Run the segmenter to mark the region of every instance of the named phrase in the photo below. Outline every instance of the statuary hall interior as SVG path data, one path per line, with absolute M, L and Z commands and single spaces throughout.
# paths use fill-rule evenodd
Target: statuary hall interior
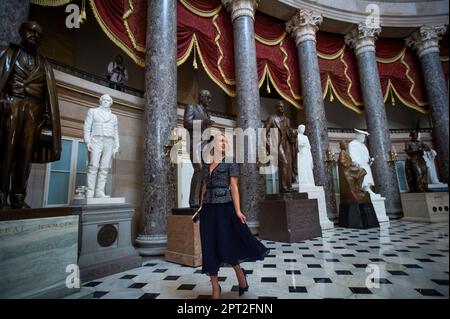
M 181 300 L 221 298 L 245 301 L 262 299 L 449 299 L 449 32 L 449 3 L 445 0 L 147 0 L 0 0 L 0 299 L 172 299 Z M 193 154 L 208 143 L 215 143 L 208 156 L 221 146 L 223 159 L 211 164 Z

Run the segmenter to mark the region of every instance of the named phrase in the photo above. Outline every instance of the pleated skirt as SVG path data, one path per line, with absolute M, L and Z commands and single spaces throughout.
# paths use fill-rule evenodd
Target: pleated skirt
M 227 264 L 234 266 L 243 262 L 250 262 L 259 260 L 263 260 L 270 251 L 260 241 L 251 234 L 250 229 L 237 218 L 234 207 L 233 202 L 215 204 L 205 204 L 200 213 L 200 231 L 202 251 L 202 272 L 210 276 L 215 276 L 223 265 Z

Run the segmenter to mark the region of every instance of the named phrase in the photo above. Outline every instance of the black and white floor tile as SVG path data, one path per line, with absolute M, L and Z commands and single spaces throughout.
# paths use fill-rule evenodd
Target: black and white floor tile
M 247 273 L 247 278 L 250 288 L 242 297 L 238 297 L 237 281 L 232 268 L 224 266 L 219 273 L 223 299 L 245 298 L 250 299 L 278 298 L 283 299 L 360 298 L 390 299 L 397 298 L 449 298 L 449 223 L 429 224 L 407 222 L 396 220 L 378 228 L 363 230 L 339 228 L 323 231 L 322 237 L 298 243 L 289 244 L 269 241 L 262 241 L 271 251 L 264 261 L 241 264 Z M 201 268 L 192 268 L 168 262 L 161 258 L 145 261 L 142 267 L 85 283 L 85 286 L 95 289 L 93 298 L 112 299 L 195 299 L 209 298 L 211 291 L 209 278 L 201 273 Z

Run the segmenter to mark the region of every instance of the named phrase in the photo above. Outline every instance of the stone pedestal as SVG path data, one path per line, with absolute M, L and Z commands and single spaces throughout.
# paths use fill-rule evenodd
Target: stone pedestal
M 81 298 L 91 294 L 90 290 L 80 289 L 77 264 L 79 241 L 79 230 L 80 210 L 76 208 L 53 208 L 45 209 L 16 210 L 0 212 L 0 298 L 12 298 L 16 299 L 33 298 L 63 298 L 72 295 Z
M 124 197 L 111 197 L 97 198 L 93 197 L 95 198 L 91 198 L 75 199 L 73 200 L 72 205 L 101 205 L 126 204 L 126 201 Z
M 283 194 L 276 194 L 266 195 L 265 199 L 260 203 L 259 224 L 260 222 L 259 235 L 261 239 L 292 243 L 293 242 L 298 242 L 322 236 L 320 224 L 317 199 L 308 199 L 308 194 L 304 193 L 287 193 Z
M 167 216 L 167 248 L 165 254 L 166 260 L 172 262 L 193 267 L 197 267 L 202 264 L 201 243 L 200 238 L 199 223 L 201 222 L 194 223 L 191 218 L 195 211 L 196 210 L 188 208 L 186 209 L 173 209 L 173 215 Z
M 299 193 L 307 193 L 309 199 L 317 199 L 320 224 L 322 229 L 330 229 L 334 227 L 334 224 L 328 219 L 327 212 L 325 196 L 324 190 L 322 186 L 311 186 L 299 185 Z
M 428 191 L 431 192 L 448 192 L 448 184 L 444 183 L 439 183 L 437 184 L 428 184 Z
M 379 223 L 385 223 L 385 222 L 389 223 L 389 219 L 387 215 L 386 216 L 385 202 L 385 198 L 378 194 L 374 193 L 370 193 L 370 195 L 371 201 L 373 206 Z
M 365 229 L 379 227 L 379 223 L 372 203 L 340 203 L 339 210 L 339 221 L 338 226 L 346 228 Z
M 131 240 L 131 220 L 134 213 L 134 208 L 129 205 L 92 205 L 81 207 L 82 225 L 82 237 L 81 250 L 79 258 L 79 263 L 81 278 L 83 282 L 142 266 L 142 260 L 133 246 Z
M 449 192 L 427 192 L 425 193 L 401 193 L 401 199 L 403 210 L 403 220 L 418 222 L 449 222 Z

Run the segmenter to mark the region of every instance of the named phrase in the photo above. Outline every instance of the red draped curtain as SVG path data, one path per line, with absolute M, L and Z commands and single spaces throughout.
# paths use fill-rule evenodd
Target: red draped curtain
M 133 0 L 90 0 L 90 4 L 93 12 L 98 22 L 102 29 L 108 37 L 140 66 L 145 66 L 145 53 L 146 15 L 146 10 L 147 6 L 145 1 Z
M 220 0 L 178 0 L 177 13 L 178 51 L 177 64 L 180 65 L 193 55 L 193 67 L 198 69 L 200 62 L 210 78 L 230 96 L 235 96 L 235 82 L 232 22 L 229 15 L 223 7 Z M 258 74 L 260 87 L 266 84 L 266 90 L 274 89 L 286 100 L 295 106 L 301 108 L 302 103 L 300 83 L 300 72 L 297 59 L 297 51 L 293 38 L 286 34 L 284 22 L 257 11 L 255 18 L 255 33 Z M 379 39 L 376 44 L 376 55 L 381 84 L 385 102 L 395 105 L 397 101 L 420 112 L 427 112 L 428 108 L 420 64 L 415 52 L 405 46 L 403 39 Z M 356 60 L 352 49 L 346 46 L 342 35 L 318 31 L 317 36 L 317 48 L 321 80 L 324 98 L 337 99 L 340 103 L 358 113 L 363 112 L 363 104 Z M 134 0 L 90 0 L 90 4 L 98 22 L 109 38 L 133 59 L 138 65 L 145 66 L 146 1 Z M 442 40 L 440 53 L 442 63 L 447 82 L 449 73 L 448 41 Z
M 257 12 L 255 16 L 255 28 L 256 50 L 258 74 L 260 88 L 266 81 L 266 88 L 270 94 L 270 84 L 274 87 L 277 92 L 286 100 L 296 107 L 301 108 L 301 99 L 297 52 L 294 40 L 286 34 L 284 22 L 273 18 L 264 14 Z
M 178 55 L 178 65 L 184 64 L 193 51 L 193 67 L 198 69 L 198 63 L 197 58 L 199 58 L 205 70 L 211 79 L 229 95 L 234 97 L 235 93 L 234 58 L 232 31 L 232 26 L 228 14 L 221 4 L 220 0 L 203 1 L 197 0 L 179 0 L 177 8 Z

